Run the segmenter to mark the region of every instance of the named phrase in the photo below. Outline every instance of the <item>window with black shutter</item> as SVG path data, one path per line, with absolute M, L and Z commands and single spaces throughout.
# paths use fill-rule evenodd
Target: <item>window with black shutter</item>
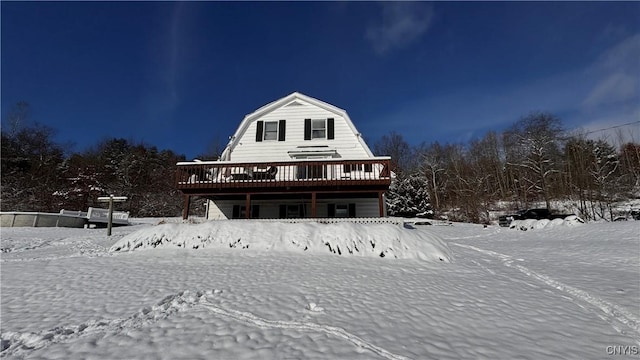
M 265 141 L 270 140 L 277 140 L 278 138 L 278 131 L 279 127 L 278 122 L 274 121 L 265 121 L 263 127 L 264 139 Z
M 335 131 L 334 120 L 333 118 L 329 118 L 328 120 L 327 118 L 327 139 L 329 140 L 333 140 L 335 137 Z
M 305 119 L 304 128 L 304 140 L 311 140 L 311 119 Z
M 334 124 L 333 119 L 305 119 L 305 129 L 304 138 L 305 140 L 320 139 L 334 139 Z
M 327 131 L 326 127 L 326 123 L 325 119 L 313 119 L 311 122 L 311 138 L 314 139 L 325 139 Z
M 259 121 L 257 122 L 256 135 L 256 142 L 261 142 L 263 139 L 264 123 L 263 121 Z
M 286 122 L 286 120 L 279 120 L 278 140 L 279 141 L 285 141 Z

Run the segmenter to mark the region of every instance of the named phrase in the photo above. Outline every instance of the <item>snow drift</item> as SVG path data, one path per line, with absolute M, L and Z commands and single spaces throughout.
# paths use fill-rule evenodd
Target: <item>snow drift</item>
M 535 230 L 553 228 L 553 227 L 562 226 L 574 227 L 586 223 L 582 219 L 575 215 L 570 215 L 563 219 L 559 218 L 551 220 L 545 219 L 537 220 L 533 219 L 517 220 L 513 220 L 509 225 L 509 229 L 517 229 L 525 231 L 530 230 Z
M 269 250 L 320 253 L 331 253 L 339 255 L 374 257 L 387 257 L 403 259 L 415 259 L 450 262 L 451 253 L 447 245 L 437 236 L 425 230 L 408 229 L 389 224 L 368 224 L 338 223 L 334 224 L 302 223 L 295 224 L 276 222 L 244 221 L 212 221 L 200 224 L 164 224 L 139 230 L 122 238 L 110 248 L 110 252 L 129 251 L 140 249 L 164 248 L 201 249 L 205 248 L 246 249 L 265 251 Z

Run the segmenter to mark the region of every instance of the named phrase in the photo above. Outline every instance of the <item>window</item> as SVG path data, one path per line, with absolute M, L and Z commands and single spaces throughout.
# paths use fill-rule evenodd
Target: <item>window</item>
M 233 211 L 232 218 L 235 219 L 239 219 L 246 218 L 246 208 L 245 206 L 235 205 L 233 207 Z
M 289 218 L 299 218 L 300 216 L 300 207 L 297 205 L 288 205 L 287 208 L 286 217 Z
M 304 217 L 305 209 L 304 205 L 302 204 L 292 204 L 288 205 L 282 204 L 284 205 L 280 205 L 280 218 L 300 218 Z
M 349 216 L 349 209 L 348 204 L 336 204 L 335 211 L 335 217 L 340 218 L 345 218 Z
M 285 141 L 286 120 L 271 121 L 263 121 L 261 120 L 256 122 L 256 142 L 261 142 L 265 140 L 270 140 Z
M 335 122 L 333 118 L 326 119 L 305 119 L 304 126 L 304 140 L 320 139 L 324 139 L 331 140 L 335 139 Z
M 246 218 L 246 207 L 242 205 L 233 205 L 232 215 L 232 219 L 242 219 Z M 259 218 L 259 205 L 252 205 L 251 208 L 250 217 L 253 218 Z
M 351 218 L 356 217 L 356 204 L 354 203 L 344 204 L 346 203 L 341 203 L 337 204 L 328 204 L 328 217 L 333 218 Z
M 326 121 L 323 119 L 316 120 L 314 119 L 311 123 L 311 138 L 314 139 L 322 139 L 326 138 Z
M 264 126 L 264 140 L 277 140 L 278 138 L 278 122 L 276 121 L 265 121 Z

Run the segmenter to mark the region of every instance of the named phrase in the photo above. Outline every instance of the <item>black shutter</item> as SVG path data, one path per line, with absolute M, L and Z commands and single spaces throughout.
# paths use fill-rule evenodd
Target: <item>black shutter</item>
M 251 218 L 259 218 L 259 205 L 252 205 L 251 212 Z
M 355 203 L 351 203 L 348 205 L 349 213 L 349 217 L 353 218 L 356 217 L 356 205 Z
M 305 119 L 304 130 L 304 140 L 311 140 L 311 119 Z
M 372 164 L 364 164 L 364 171 L 367 172 L 372 172 Z
M 328 217 L 330 218 L 334 218 L 335 216 L 335 211 L 336 205 L 334 204 L 328 204 Z
M 256 138 L 256 142 L 261 142 L 263 139 L 264 121 L 258 121 L 257 123 Z
M 346 173 L 350 173 L 351 171 L 351 164 L 344 164 L 343 167 L 343 172 Z
M 278 141 L 285 141 L 286 122 L 286 120 L 279 120 L 279 126 L 278 137 Z
M 286 214 L 287 210 L 286 205 L 280 205 L 279 208 L 279 218 L 286 218 Z
M 332 140 L 335 138 L 334 129 L 334 119 L 332 118 L 328 118 L 327 123 L 327 138 L 328 140 Z
M 238 219 L 240 216 L 240 205 L 233 205 L 232 218 L 234 219 Z

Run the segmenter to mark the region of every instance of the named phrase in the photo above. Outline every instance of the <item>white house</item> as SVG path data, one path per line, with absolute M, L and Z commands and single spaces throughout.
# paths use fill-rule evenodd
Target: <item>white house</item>
M 294 93 L 268 104 L 245 116 L 218 161 L 178 162 L 177 187 L 183 192 L 185 199 L 184 219 L 188 216 L 188 207 L 191 195 L 206 196 L 209 200 L 208 219 L 318 217 L 385 217 L 383 196 L 390 184 L 390 158 L 374 156 L 346 112 L 340 108 L 294 91 Z

